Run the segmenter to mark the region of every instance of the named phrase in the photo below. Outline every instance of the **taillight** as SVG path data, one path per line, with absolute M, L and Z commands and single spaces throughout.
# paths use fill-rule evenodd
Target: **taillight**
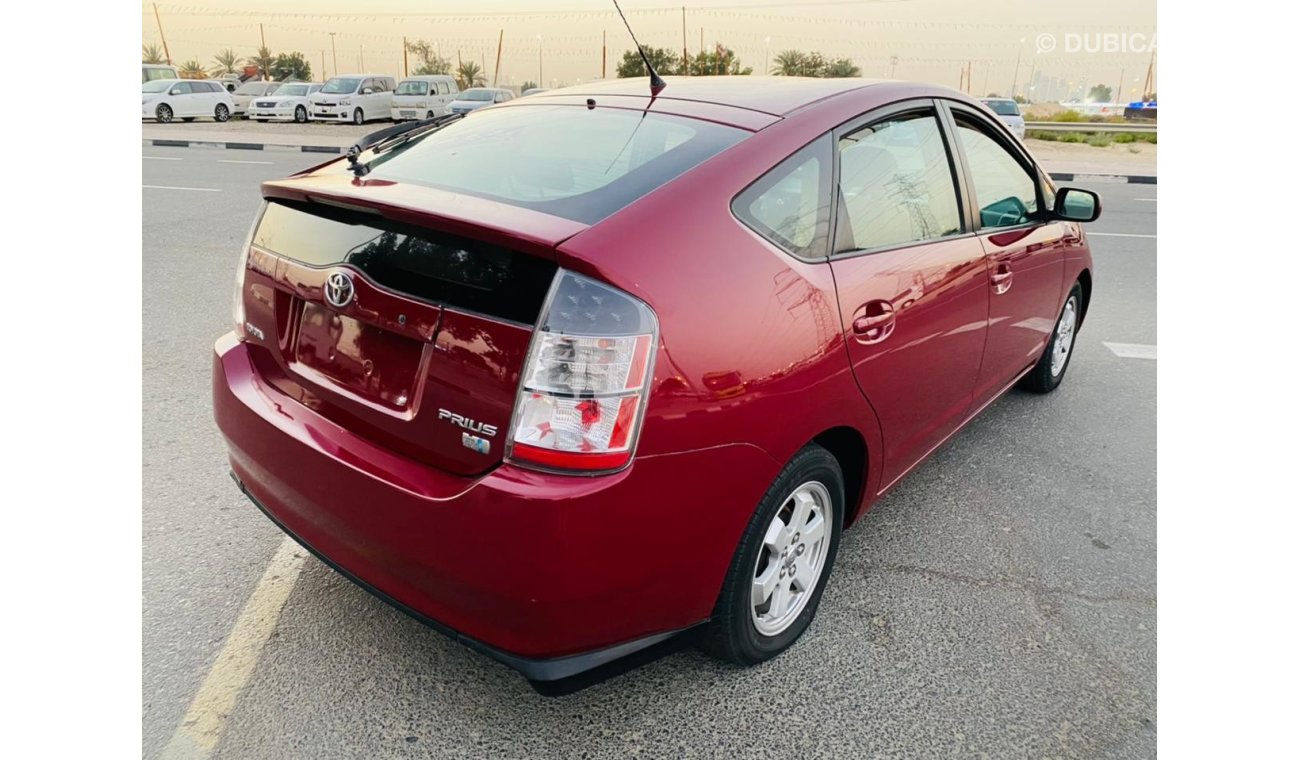
M 507 443 L 507 457 L 517 463 L 554 470 L 590 473 L 616 470 L 625 466 L 633 456 L 648 395 L 658 328 L 654 312 L 640 300 L 603 283 L 560 269 L 532 339 Z
M 266 202 L 264 201 L 254 219 L 240 252 L 238 261 L 232 310 L 232 316 L 236 334 L 241 340 L 245 335 L 245 314 L 243 293 L 250 249 L 256 232 L 266 208 Z

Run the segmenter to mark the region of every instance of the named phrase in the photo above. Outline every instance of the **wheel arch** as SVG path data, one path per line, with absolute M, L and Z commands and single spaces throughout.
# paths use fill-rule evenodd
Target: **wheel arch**
M 854 427 L 843 425 L 828 429 L 813 437 L 810 442 L 818 445 L 830 452 L 838 462 L 845 481 L 845 497 L 846 507 L 841 526 L 848 528 L 864 510 L 868 477 L 869 452 L 865 437 Z
M 1081 311 L 1079 319 L 1079 325 L 1081 327 L 1088 313 L 1090 301 L 1092 293 L 1092 277 L 1089 269 L 1085 268 L 1080 271 L 1077 279 L 1082 291 L 1082 298 Z

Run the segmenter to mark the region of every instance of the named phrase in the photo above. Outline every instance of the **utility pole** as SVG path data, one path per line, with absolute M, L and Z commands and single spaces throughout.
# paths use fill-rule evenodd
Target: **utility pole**
M 263 50 L 267 50 L 264 31 L 263 24 L 259 22 L 259 33 L 261 41 L 261 47 L 259 50 L 259 58 Z M 259 70 L 259 73 L 263 81 L 267 81 L 270 77 L 269 71 Z
M 1124 82 L 1125 68 L 1122 67 L 1117 88 L 1114 95 L 1114 102 L 1117 104 L 1123 104 L 1122 95 L 1123 90 L 1122 90 Z
M 265 38 L 263 24 L 259 22 L 259 30 L 261 41 L 261 45 L 264 49 L 266 47 L 266 43 Z
M 763 72 L 764 76 L 770 74 L 770 47 L 771 37 L 766 35 L 765 40 L 765 62 Z
M 331 49 L 333 64 L 333 75 L 337 77 L 338 73 L 337 55 L 335 45 L 335 36 L 336 32 L 329 32 L 331 44 Z
M 503 41 L 504 29 L 501 29 L 499 33 L 498 50 L 497 49 L 496 63 L 492 82 L 492 86 L 496 89 L 501 59 Z
M 687 45 L 686 27 L 686 8 L 683 4 L 682 9 L 682 35 L 683 43 L 682 74 L 689 76 L 690 71 L 689 66 L 689 57 Z
M 364 58 L 364 44 L 360 44 L 359 49 L 359 67 L 363 73 L 365 71 Z
M 601 76 L 602 80 L 606 78 L 607 55 L 606 36 L 606 31 L 602 31 Z
M 157 4 L 153 2 L 153 7 L 160 36 L 164 49 L 165 56 L 168 64 L 171 65 L 172 63 L 168 47 L 163 30 L 158 9 Z
M 1010 96 L 1013 100 L 1015 98 L 1018 82 L 1018 74 L 1021 57 L 1023 50 L 1024 37 L 1020 39 L 1021 45 L 1018 49 Z
M 1157 51 L 1153 48 L 1145 80 L 1142 98 L 1143 101 L 1148 101 L 1152 93 L 1155 55 Z
M 538 74 L 537 87 L 544 87 L 542 58 L 543 52 L 542 46 L 543 40 L 543 36 L 540 34 L 537 35 L 538 45 Z
M 986 60 L 986 74 L 984 79 L 982 88 L 982 92 L 986 95 L 988 94 L 988 81 L 991 68 L 991 62 Z
M 321 73 L 322 79 L 326 79 L 326 70 L 324 50 L 323 49 L 320 51 L 321 55 Z
M 402 44 L 403 50 L 403 67 L 404 77 L 409 76 L 409 67 L 407 45 L 407 39 L 404 35 Z

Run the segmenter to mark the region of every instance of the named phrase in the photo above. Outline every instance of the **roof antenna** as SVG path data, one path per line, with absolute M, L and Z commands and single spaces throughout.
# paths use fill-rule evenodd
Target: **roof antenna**
M 650 86 L 652 98 L 658 95 L 667 85 L 655 70 L 642 47 L 636 39 L 634 34 L 626 18 L 618 4 L 617 0 L 612 0 L 629 33 L 637 47 L 640 56 L 650 75 Z

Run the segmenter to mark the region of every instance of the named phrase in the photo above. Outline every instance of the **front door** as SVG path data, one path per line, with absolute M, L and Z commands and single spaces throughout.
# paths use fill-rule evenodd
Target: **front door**
M 989 303 L 984 249 L 963 220 L 954 165 L 933 101 L 919 101 L 895 106 L 837 131 L 839 196 L 832 262 L 845 338 L 856 381 L 880 421 L 884 441 L 882 486 L 887 487 L 961 425 L 968 413 L 985 343 Z
M 972 110 L 953 103 L 951 110 L 959 153 L 966 166 L 979 240 L 988 256 L 989 332 L 974 397 L 976 405 L 989 400 L 1037 362 L 1052 332 L 1063 298 L 1063 245 L 1068 234 L 1067 223 L 1050 218 L 1036 168 L 1003 131 Z

